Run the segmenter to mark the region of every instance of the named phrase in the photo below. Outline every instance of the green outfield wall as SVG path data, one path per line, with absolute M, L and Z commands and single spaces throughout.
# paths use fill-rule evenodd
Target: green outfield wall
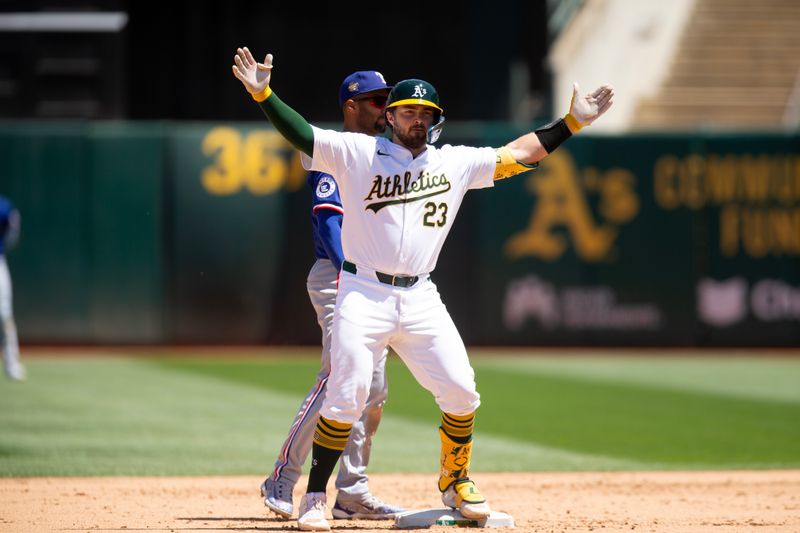
M 800 134 L 724 134 L 694 133 L 669 135 L 583 136 L 572 139 L 533 171 L 498 183 L 494 190 L 470 191 L 452 228 L 433 277 L 467 343 L 507 345 L 800 346 Z M 305 291 L 305 276 L 313 261 L 310 240 L 310 201 L 299 159 L 278 134 L 263 124 L 12 122 L 0 122 L 0 193 L 9 196 L 22 212 L 22 236 L 18 247 L 7 254 L 14 284 L 14 306 L 22 343 L 317 343 L 319 333 Z M 443 142 L 500 146 L 524 131 L 505 124 L 448 124 Z

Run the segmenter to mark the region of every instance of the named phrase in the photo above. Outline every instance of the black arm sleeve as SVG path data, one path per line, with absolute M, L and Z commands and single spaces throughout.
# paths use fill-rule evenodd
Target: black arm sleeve
M 311 125 L 298 113 L 278 98 L 274 91 L 267 99 L 259 103 L 260 108 L 275 127 L 293 146 L 304 153 L 309 156 L 313 156 L 314 137 Z

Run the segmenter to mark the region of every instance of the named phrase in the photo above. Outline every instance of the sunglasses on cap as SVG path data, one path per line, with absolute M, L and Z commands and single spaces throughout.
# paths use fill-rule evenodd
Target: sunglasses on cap
M 386 105 L 389 96 L 383 95 L 376 95 L 368 97 L 360 98 L 353 99 L 356 101 L 367 101 L 374 107 L 379 109 L 383 109 Z

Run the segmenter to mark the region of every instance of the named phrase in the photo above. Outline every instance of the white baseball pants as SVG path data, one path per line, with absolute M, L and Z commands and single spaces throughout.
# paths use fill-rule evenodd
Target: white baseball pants
M 330 345 L 332 323 L 337 292 L 337 270 L 330 260 L 318 259 L 312 267 L 307 279 L 307 290 L 322 332 L 321 367 L 315 383 L 304 399 L 297 413 L 287 438 L 282 447 L 271 476 L 275 479 L 284 479 L 296 484 L 302 472 L 302 468 L 311 450 L 320 408 L 327 390 L 331 364 Z M 342 454 L 336 484 L 337 489 L 346 495 L 340 498 L 344 501 L 355 499 L 369 491 L 366 469 L 369 462 L 372 440 L 380 422 L 383 406 L 388 395 L 388 383 L 385 373 L 386 351 L 383 356 L 378 360 L 371 375 L 366 405 L 361 417 L 354 423 L 349 440 Z
M 326 397 L 320 412 L 323 417 L 352 424 L 360 418 L 367 402 L 374 367 L 382 363 L 387 345 L 391 345 L 420 384 L 432 393 L 441 411 L 458 415 L 465 415 L 474 412 L 480 404 L 472 369 L 462 340 L 441 299 L 435 284 L 426 277 L 409 288 L 395 287 L 378 281 L 373 271 L 357 265 L 357 275 L 342 270 L 333 323 L 331 354 L 331 373 L 328 380 Z
M 2 343 L 4 370 L 8 376 L 18 376 L 20 372 L 19 349 L 17 333 L 15 323 L 13 316 L 12 301 L 12 284 L 6 260 L 4 255 L 0 255 L 0 318 L 2 325 L 0 332 Z

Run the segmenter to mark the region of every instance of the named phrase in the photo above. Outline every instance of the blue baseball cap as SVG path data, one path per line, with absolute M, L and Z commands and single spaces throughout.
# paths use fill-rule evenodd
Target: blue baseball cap
M 382 89 L 391 89 L 392 85 L 387 85 L 383 76 L 380 72 L 374 71 L 357 71 L 347 76 L 341 84 L 339 96 L 340 108 L 345 101 L 358 95 L 372 91 Z

